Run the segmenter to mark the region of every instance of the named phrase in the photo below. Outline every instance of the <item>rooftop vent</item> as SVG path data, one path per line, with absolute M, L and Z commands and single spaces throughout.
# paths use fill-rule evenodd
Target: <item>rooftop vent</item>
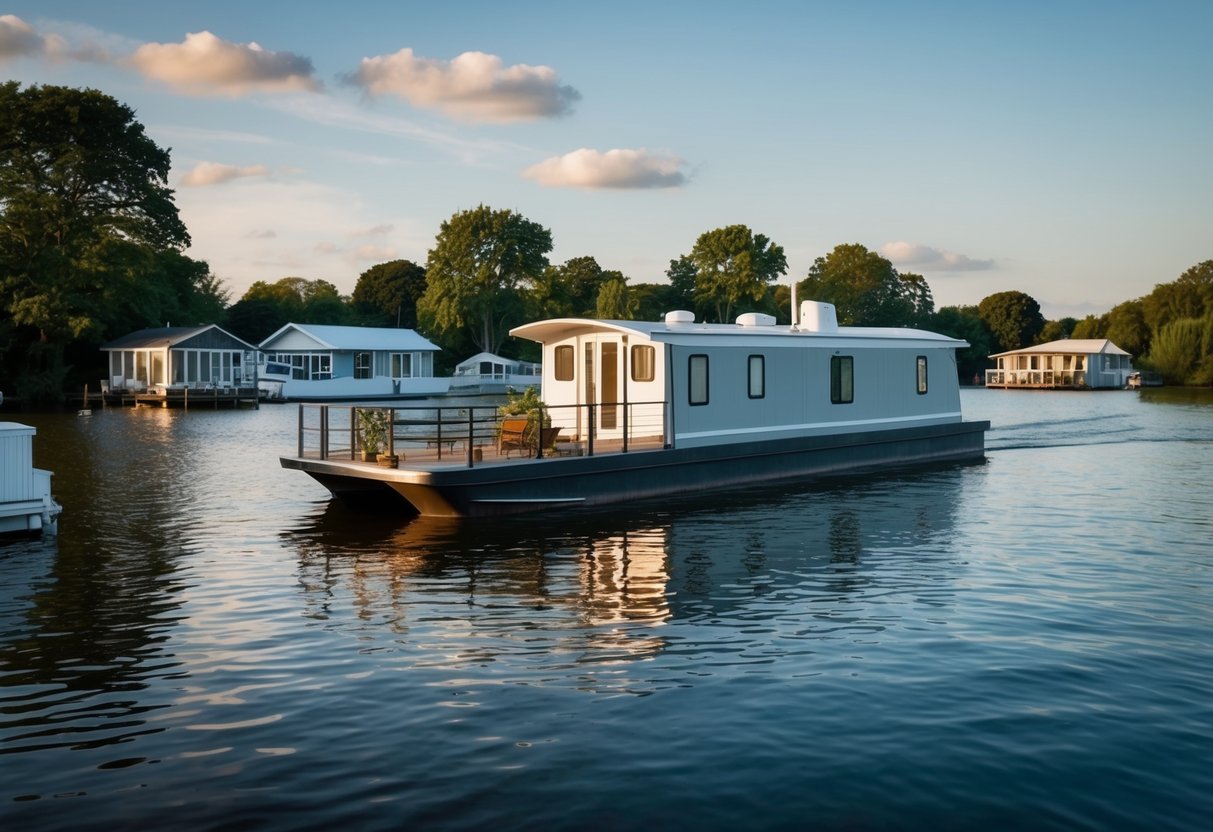
M 824 333 L 836 333 L 838 329 L 837 317 L 834 305 L 827 303 L 815 301 L 803 301 L 801 306 L 799 327 L 801 331 Z
M 694 323 L 695 317 L 693 311 L 681 310 L 676 310 L 665 313 L 665 323 L 669 324 Z
M 742 327 L 774 326 L 776 323 L 776 318 L 768 314 L 751 312 L 742 314 L 736 318 L 736 325 Z

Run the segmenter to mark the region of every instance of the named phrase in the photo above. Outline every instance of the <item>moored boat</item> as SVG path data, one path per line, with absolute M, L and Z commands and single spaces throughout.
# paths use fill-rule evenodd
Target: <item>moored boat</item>
M 505 417 L 485 408 L 439 409 L 426 420 L 393 414 L 392 451 L 404 449 L 404 459 L 396 470 L 370 466 L 356 460 L 358 409 L 351 409 L 345 424 L 326 408 L 301 416 L 297 454 L 280 460 L 283 466 L 308 472 L 337 496 L 354 503 L 371 495 L 399 499 L 425 515 L 474 516 L 611 504 L 662 495 L 930 463 L 981 460 L 988 423 L 962 420 L 955 352 L 965 341 L 913 329 L 839 327 L 832 305 L 808 301 L 793 325 L 779 325 L 768 315 L 747 312 L 733 324 L 697 324 L 690 312 L 671 312 L 660 322 L 553 319 L 517 327 L 512 334 L 539 342 L 543 348 L 541 406 L 522 417 Z
M 52 472 L 32 466 L 32 444 L 37 428 L 14 422 L 0 422 L 0 536 L 33 536 L 56 533 L 58 517 L 62 509 L 52 495 Z

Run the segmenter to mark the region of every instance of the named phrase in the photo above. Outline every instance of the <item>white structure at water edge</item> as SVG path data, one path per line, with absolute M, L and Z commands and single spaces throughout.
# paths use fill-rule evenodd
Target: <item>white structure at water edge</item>
M 487 352 L 481 352 L 459 363 L 450 382 L 452 392 L 503 393 L 511 389 L 520 390 L 530 387 L 539 387 L 541 380 L 541 364 L 506 358 Z
M 1065 339 L 988 356 L 997 361 L 997 368 L 986 371 L 985 386 L 995 388 L 1080 389 L 1118 389 L 1126 387 L 1133 370 L 1130 354 L 1107 339 Z
M 61 507 L 52 496 L 52 472 L 32 467 L 32 444 L 36 431 L 34 427 L 12 422 L 0 422 L 0 535 L 24 535 L 55 534 Z
M 288 323 L 258 345 L 264 355 L 263 380 L 281 381 L 281 397 L 290 400 L 322 401 L 389 399 L 399 397 L 422 397 L 445 394 L 450 379 L 434 377 L 434 357 L 440 348 L 413 330 L 405 329 Z

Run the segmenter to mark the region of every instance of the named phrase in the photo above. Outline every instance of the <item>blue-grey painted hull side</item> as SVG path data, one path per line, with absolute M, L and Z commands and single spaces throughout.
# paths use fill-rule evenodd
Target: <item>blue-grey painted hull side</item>
M 989 422 L 963 422 L 942 425 L 692 448 L 524 461 L 514 465 L 490 465 L 410 473 L 390 471 L 381 475 L 369 467 L 353 476 L 317 460 L 282 458 L 283 466 L 306 471 L 341 498 L 351 502 L 385 495 L 388 487 L 422 514 L 438 516 L 491 516 L 574 506 L 598 506 L 663 496 L 838 474 L 903 468 L 923 464 L 980 460 L 984 455 L 984 435 Z

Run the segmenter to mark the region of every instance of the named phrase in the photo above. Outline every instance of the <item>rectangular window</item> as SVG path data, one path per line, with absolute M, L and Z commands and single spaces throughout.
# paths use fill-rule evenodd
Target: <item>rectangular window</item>
M 631 376 L 633 381 L 642 382 L 647 382 L 655 380 L 655 348 L 650 345 L 633 345 L 631 349 Z
M 927 356 L 917 356 L 917 394 L 924 394 L 928 392 Z
M 697 354 L 689 356 L 688 375 L 689 404 L 695 406 L 708 404 L 709 398 L 709 388 L 708 355 Z
M 412 371 L 412 353 L 393 353 L 391 356 L 391 376 L 394 378 L 411 378 L 413 374 Z
M 369 379 L 373 377 L 372 368 L 372 352 L 356 352 L 354 358 L 354 379 Z
M 571 381 L 574 377 L 574 348 L 570 345 L 562 345 L 556 347 L 554 351 L 554 365 L 555 379 L 559 381 Z
M 763 355 L 751 355 L 748 359 L 748 395 L 750 399 L 765 398 L 765 360 Z
M 831 356 L 831 402 L 835 404 L 852 403 L 854 395 L 853 390 L 853 356 Z

